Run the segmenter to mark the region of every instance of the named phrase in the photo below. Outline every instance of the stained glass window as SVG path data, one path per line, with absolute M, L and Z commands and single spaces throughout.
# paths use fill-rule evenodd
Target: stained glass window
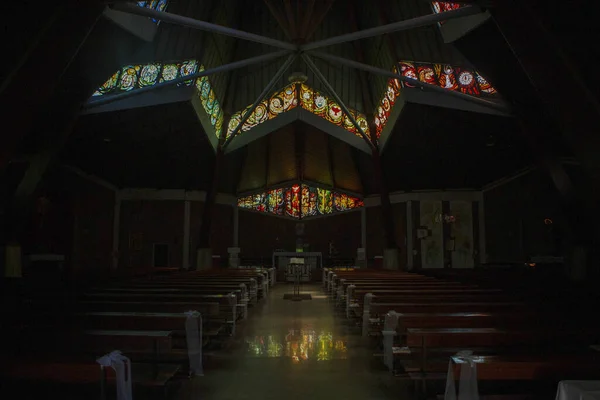
M 333 100 L 304 84 L 300 85 L 300 106 L 304 109 L 360 137 L 360 133 L 349 118 L 345 115 L 341 107 Z M 295 84 L 291 84 L 268 99 L 259 104 L 255 110 L 242 126 L 241 131 L 244 132 L 249 130 L 260 124 L 296 107 L 298 98 L 297 87 Z M 229 137 L 240 123 L 244 115 L 251 106 L 247 108 L 232 115 L 229 123 L 227 137 Z M 367 120 L 365 115 L 354 110 L 350 110 L 351 115 L 353 116 L 365 134 L 369 135 L 369 129 Z
M 355 197 L 342 193 L 334 193 L 333 200 L 334 209 L 337 211 L 346 211 L 354 209 L 360 207 L 364 206 L 363 201 Z
M 224 114 L 216 95 L 207 76 L 203 76 L 195 80 L 195 85 L 202 105 L 210 121 L 210 123 L 215 129 L 215 136 L 220 137 L 224 118 Z M 192 70 L 194 66 L 186 66 L 185 63 L 180 67 L 180 72 L 185 71 Z M 204 70 L 204 66 L 199 66 L 200 71 Z
M 165 11 L 165 10 L 167 6 L 168 0 L 151 0 L 147 1 L 137 1 L 137 5 L 140 7 L 152 9 L 158 11 Z M 159 23 L 160 21 L 156 19 L 152 18 L 152 22 Z
M 244 132 L 249 130 L 261 123 L 274 118 L 281 114 L 290 110 L 297 106 L 297 94 L 295 84 L 291 84 L 258 105 L 241 127 L 241 131 Z M 249 106 L 242 110 L 233 114 L 228 125 L 227 138 L 233 133 L 251 106 Z
M 395 103 L 397 98 L 400 94 L 401 82 L 397 79 L 389 79 L 387 87 L 385 92 L 377 108 L 377 113 L 375 117 L 376 136 L 379 138 L 388 120 L 393 107 Z M 397 69 L 395 67 L 393 72 L 397 73 Z
M 150 86 L 196 73 L 200 67 L 196 60 L 188 60 L 178 63 L 170 63 L 164 64 L 156 63 L 152 63 L 144 65 L 129 65 L 124 67 L 115 73 L 99 88 L 94 92 L 93 96 L 98 96 L 133 90 L 139 88 Z M 189 86 L 193 83 L 193 79 L 180 83 L 180 85 Z
M 319 188 L 304 184 L 295 184 L 286 188 L 274 189 L 266 192 L 243 197 L 238 199 L 238 207 L 264 213 L 267 213 L 299 219 L 307 218 L 323 215 L 329 215 L 338 212 L 348 211 L 365 205 L 359 198 L 327 189 Z
M 166 82 L 192 75 L 204 70 L 204 67 L 195 60 L 186 60 L 178 63 L 152 63 L 144 65 L 132 65 L 126 66 L 112 75 L 105 83 L 94 92 L 93 96 L 99 96 L 134 90 L 140 88 L 152 86 L 158 83 Z M 197 89 L 203 107 L 207 114 L 211 124 L 215 129 L 215 135 L 219 138 L 223 123 L 224 114 L 216 95 L 210 84 L 208 77 L 204 76 L 199 78 L 186 80 L 177 84 L 180 86 L 190 86 L 194 84 Z M 156 2 L 138 2 L 141 3 L 157 3 Z M 159 4 L 166 4 L 166 1 Z
M 409 61 L 400 61 L 400 71 L 401 75 L 450 90 L 459 91 L 463 93 L 476 96 L 497 94 L 496 90 L 476 71 L 468 68 L 455 67 L 451 65 L 420 63 L 416 63 Z M 402 82 L 402 87 L 415 87 L 412 83 Z
M 446 2 L 434 1 L 433 3 L 432 1 L 432 6 L 434 13 L 440 13 L 457 9 L 463 6 L 459 3 Z M 446 21 L 440 21 L 439 24 L 441 25 Z
M 349 118 L 344 113 L 340 106 L 333 100 L 304 84 L 300 85 L 300 95 L 302 107 L 308 111 L 323 118 L 332 123 L 341 127 L 357 136 L 361 137 L 360 133 Z M 357 122 L 363 132 L 368 136 L 369 134 L 369 126 L 365 115 L 354 110 L 350 109 L 351 114 Z

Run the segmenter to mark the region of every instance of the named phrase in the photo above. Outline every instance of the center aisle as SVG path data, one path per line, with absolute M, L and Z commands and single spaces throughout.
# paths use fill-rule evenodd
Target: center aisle
M 373 358 L 373 349 L 362 341 L 358 328 L 350 328 L 342 316 L 335 316 L 333 307 L 318 284 L 302 286 L 302 293 L 311 294 L 313 300 L 294 301 L 284 300 L 284 294 L 292 293 L 293 285 L 277 284 L 263 301 L 250 313 L 251 317 L 241 325 L 230 348 L 210 352 L 205 363 L 205 376 L 194 380 L 192 391 L 184 396 L 189 399 L 216 400 L 272 399 L 285 400 L 301 399 L 320 400 L 354 399 L 369 400 L 397 399 L 406 398 L 397 379 L 383 369 L 381 360 Z

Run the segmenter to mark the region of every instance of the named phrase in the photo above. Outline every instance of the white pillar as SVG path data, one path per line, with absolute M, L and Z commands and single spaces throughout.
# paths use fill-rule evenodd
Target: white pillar
M 190 200 L 185 200 L 184 203 L 183 228 L 183 256 L 182 258 L 183 262 L 182 267 L 187 270 L 190 266 L 190 230 L 191 208 L 191 204 Z
M 367 218 L 366 207 L 362 207 L 361 210 L 361 247 L 364 249 L 366 254 L 366 248 L 367 242 L 366 244 L 367 238 Z
M 239 245 L 239 210 L 236 204 L 233 207 L 233 247 L 238 247 Z
M 480 263 L 485 264 L 487 261 L 486 246 L 485 223 L 484 201 L 483 199 L 484 195 L 482 191 L 479 201 L 478 208 L 479 230 L 479 247 Z
M 412 207 L 412 201 L 408 200 L 406 203 L 406 245 L 407 267 L 408 270 L 412 270 L 414 266 L 413 261 L 413 232 Z
M 115 271 L 118 267 L 119 257 L 118 251 L 119 253 L 120 229 L 120 221 L 121 201 L 122 203 L 120 191 L 116 190 L 115 193 L 115 198 L 113 218 L 113 235 L 112 252 L 112 256 L 113 260 L 112 267 Z

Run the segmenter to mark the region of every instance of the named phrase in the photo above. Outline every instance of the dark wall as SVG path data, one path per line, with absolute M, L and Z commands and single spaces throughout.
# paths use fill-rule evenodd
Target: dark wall
M 305 228 L 304 241 L 310 245 L 310 251 L 317 251 L 322 253 L 324 257 L 328 256 L 329 250 L 329 242 L 333 241 L 335 247 L 339 253 L 339 257 L 345 259 L 355 259 L 356 255 L 356 251 L 361 245 L 361 215 L 360 211 L 354 211 L 350 212 L 326 217 L 305 221 Z
M 274 249 L 282 249 L 295 252 L 296 240 L 296 227 L 297 221 L 290 220 L 243 210 L 239 210 L 239 241 L 242 258 L 270 258 Z M 309 244 L 309 251 L 321 252 L 325 258 L 329 253 L 329 243 L 332 239 L 341 258 L 354 259 L 361 240 L 361 218 L 360 211 L 345 213 L 303 221 L 304 225 L 304 231 L 303 242 Z
M 156 243 L 169 245 L 169 266 L 178 267 L 182 266 L 184 205 L 183 201 L 159 200 L 161 201 L 122 201 L 121 208 L 119 255 L 119 268 L 120 274 L 128 275 L 134 273 L 139 273 L 150 270 L 153 266 L 153 245 Z M 132 240 L 137 234 L 139 239 L 140 247 L 136 249 Z
M 108 278 L 111 272 L 112 262 L 113 229 L 115 196 L 114 191 L 96 184 L 96 183 L 78 178 L 80 182 L 73 203 L 73 237 L 72 268 L 73 276 L 80 280 L 92 280 Z
M 381 207 L 367 207 L 367 225 L 366 229 L 367 237 L 367 258 L 371 259 L 376 256 L 383 256 L 384 244 L 384 230 L 382 220 Z M 400 267 L 404 268 L 406 265 L 406 203 L 396 203 L 392 205 L 395 234 L 395 240 L 400 252 Z
M 564 245 L 564 218 L 560 209 L 558 194 L 548 176 L 537 169 L 516 179 L 490 190 L 484 192 L 485 227 L 487 259 L 488 263 L 503 262 L 524 262 L 529 256 L 542 255 L 561 256 Z M 553 221 L 551 227 L 543 222 L 547 217 Z
M 239 245 L 241 249 L 241 257 L 257 259 L 262 258 L 269 259 L 275 249 L 283 249 L 294 252 L 296 240 L 295 231 L 296 222 L 294 221 L 239 209 Z
M 28 241 L 23 244 L 24 254 L 56 254 L 66 256 L 65 277 L 70 280 L 87 281 L 107 278 L 110 274 L 112 262 L 112 244 L 115 194 L 112 190 L 84 178 L 64 168 L 57 168 L 50 173 L 39 193 L 33 214 Z
M 210 238 L 210 244 L 213 256 L 219 255 L 224 263 L 228 256 L 227 247 L 233 247 L 233 207 L 229 205 L 215 204 L 213 210 L 213 215 Z M 204 202 L 191 202 L 190 242 L 190 264 L 193 268 L 196 264 L 196 248 L 198 244 L 201 225 L 202 214 L 204 207 Z

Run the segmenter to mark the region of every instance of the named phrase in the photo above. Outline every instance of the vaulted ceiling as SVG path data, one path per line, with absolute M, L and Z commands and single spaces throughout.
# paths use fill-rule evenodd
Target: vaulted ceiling
M 122 187 L 139 187 L 205 189 L 210 185 L 214 158 L 214 144 L 191 103 L 191 95 L 158 104 L 140 102 L 81 116 L 62 155 L 63 162 L 77 166 Z M 384 174 L 390 190 L 476 188 L 530 164 L 532 157 L 513 118 L 459 109 L 452 100 L 444 105 L 437 101 L 406 101 L 383 148 Z M 256 139 L 227 154 L 220 191 L 241 194 L 300 179 L 357 193 L 370 194 L 378 191 L 373 182 L 373 162 L 369 154 L 307 123 L 296 121 Z M 317 41 L 431 14 L 431 2 L 419 0 L 391 1 L 347 1 L 275 0 L 253 1 L 222 0 L 214 1 L 183 0 L 170 2 L 167 12 L 297 45 Z M 278 50 L 269 45 L 162 21 L 154 38 L 134 52 L 122 55 L 123 65 L 198 59 L 207 70 Z M 450 44 L 444 43 L 438 24 L 431 23 L 414 28 L 331 45 L 324 48 L 327 54 L 341 57 L 389 71 L 401 60 L 456 65 L 469 68 L 471 64 Z M 299 58 L 274 82 L 272 92 L 287 85 L 290 74 L 298 72 L 306 75 L 308 85 L 330 96 L 334 94 L 349 108 L 371 115 L 386 89 L 389 77 L 378 74 L 363 73 L 354 68 L 317 57 L 311 57 L 325 81 Z M 210 82 L 223 109 L 230 115 L 253 103 L 281 68 L 287 58 L 280 58 L 210 75 Z M 167 92 L 161 89 L 155 92 L 155 97 Z

